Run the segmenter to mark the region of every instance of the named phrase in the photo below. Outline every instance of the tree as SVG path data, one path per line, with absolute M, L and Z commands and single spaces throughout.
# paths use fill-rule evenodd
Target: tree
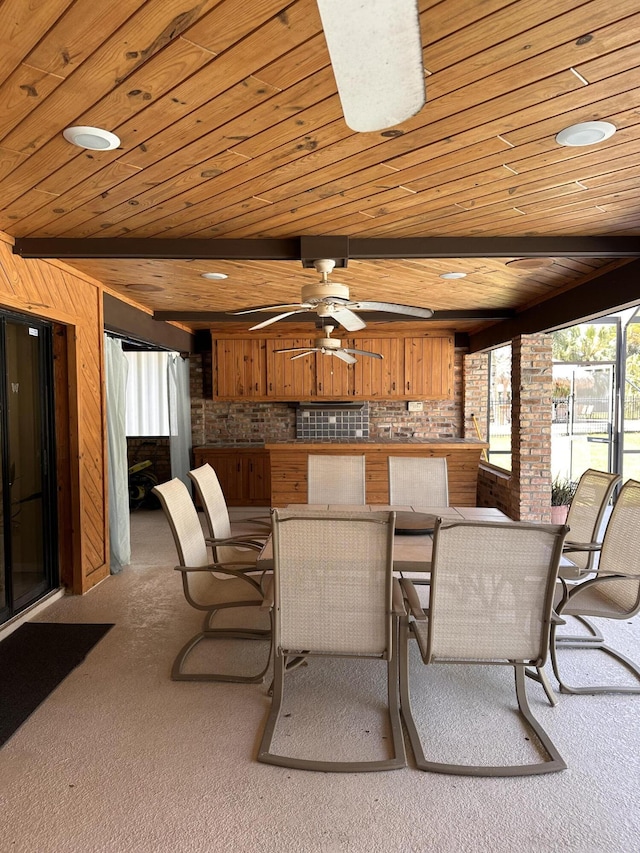
M 607 361 L 614 361 L 616 356 L 616 326 L 612 324 L 582 324 L 552 333 L 552 356 L 554 361 L 563 362 L 589 363 Z

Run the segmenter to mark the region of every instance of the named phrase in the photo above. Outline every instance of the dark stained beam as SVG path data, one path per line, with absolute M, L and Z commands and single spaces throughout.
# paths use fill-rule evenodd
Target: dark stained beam
M 194 335 L 163 322 L 159 323 L 149 314 L 105 292 L 103 300 L 105 331 L 112 332 L 137 343 L 150 344 L 164 350 L 180 352 L 193 352 L 195 348 L 195 339 Z
M 640 260 L 620 267 L 546 300 L 518 314 L 514 318 L 506 320 L 469 336 L 471 352 L 481 351 L 505 344 L 521 335 L 553 331 L 564 327 L 591 320 L 640 304 Z
M 222 239 L 86 238 L 17 238 L 12 252 L 26 258 L 83 258 L 248 260 L 301 261 L 309 267 L 315 258 L 330 257 L 337 259 L 339 266 L 345 266 L 349 259 L 453 258 L 480 257 L 575 257 L 596 258 L 613 257 L 622 258 L 640 257 L 640 240 L 636 237 L 536 237 L 444 238 L 375 238 L 309 237 L 250 239 Z
M 240 316 L 224 312 L 200 311 L 182 311 L 160 310 L 153 313 L 154 320 L 165 321 L 188 322 L 192 321 L 218 323 L 258 322 L 272 316 L 274 312 L 255 312 L 250 318 L 246 315 Z M 434 317 L 426 319 L 420 319 L 407 316 L 403 319 L 419 324 L 437 321 L 449 321 L 474 319 L 489 320 L 498 319 L 502 320 L 515 317 L 517 312 L 507 309 L 463 309 L 455 310 L 435 311 Z M 389 321 L 399 322 L 404 317 L 396 313 L 372 311 L 363 312 L 364 317 L 372 322 Z M 313 310 L 282 318 L 281 322 L 299 323 L 317 319 L 317 315 Z

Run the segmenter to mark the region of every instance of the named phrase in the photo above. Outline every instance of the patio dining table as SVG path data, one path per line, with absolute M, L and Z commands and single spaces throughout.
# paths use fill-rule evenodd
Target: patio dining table
M 433 525 L 438 517 L 449 520 L 469 520 L 507 522 L 512 520 L 499 509 L 490 507 L 423 507 L 379 505 L 294 504 L 286 508 L 309 512 L 314 510 L 359 511 L 395 511 L 397 515 L 394 542 L 394 571 L 400 573 L 429 573 L 431 568 L 432 534 Z M 261 571 L 269 571 L 273 569 L 273 552 L 270 536 L 257 559 L 257 569 Z M 418 527 L 407 523 L 408 514 L 415 515 L 419 522 Z

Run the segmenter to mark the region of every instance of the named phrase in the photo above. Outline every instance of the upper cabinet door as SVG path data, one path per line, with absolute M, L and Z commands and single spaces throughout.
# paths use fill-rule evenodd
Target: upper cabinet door
M 315 342 L 310 338 L 299 338 L 267 340 L 267 396 L 276 399 L 291 399 L 295 400 L 306 399 L 316 396 L 315 353 L 291 360 L 298 353 L 276 352 L 274 350 L 292 347 L 307 348 L 313 347 Z
M 316 388 L 318 397 L 340 398 L 353 396 L 353 378 L 355 365 L 351 365 L 334 356 L 316 353 Z M 343 346 L 348 347 L 354 346 L 353 341 L 343 341 Z
M 429 399 L 451 399 L 453 395 L 453 367 L 454 345 L 452 334 L 444 336 L 416 337 L 405 338 L 404 344 L 405 352 L 405 396 Z
M 380 353 L 384 358 L 380 359 L 360 355 L 356 356 L 358 360 L 354 367 L 355 396 L 367 398 L 390 399 L 404 395 L 404 354 L 401 340 L 394 338 L 361 338 L 354 341 L 354 346 L 367 351 Z
M 265 341 L 257 339 L 230 339 L 217 339 L 214 344 L 215 372 L 215 397 L 224 398 L 264 397 L 266 393 L 266 374 Z

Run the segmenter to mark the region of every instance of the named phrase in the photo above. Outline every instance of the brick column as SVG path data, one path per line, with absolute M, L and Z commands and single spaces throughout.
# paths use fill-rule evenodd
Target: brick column
M 535 334 L 512 339 L 512 457 L 511 500 L 510 513 L 514 519 L 539 522 L 550 522 L 551 468 L 551 430 L 552 408 L 552 365 L 551 334 Z
M 471 415 L 475 415 L 481 434 L 482 440 L 487 441 L 486 433 L 488 410 L 488 353 L 482 353 L 465 354 L 463 364 L 463 429 L 462 438 L 478 438 Z

